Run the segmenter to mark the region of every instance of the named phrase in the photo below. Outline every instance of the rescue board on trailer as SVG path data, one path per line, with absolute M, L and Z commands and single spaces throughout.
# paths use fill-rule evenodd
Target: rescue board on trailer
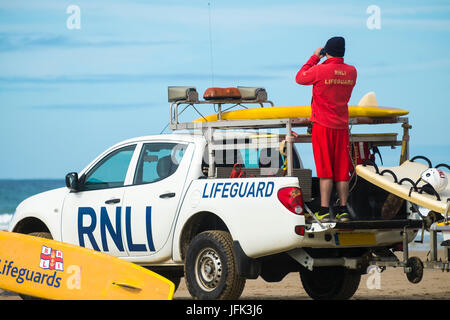
M 130 299 L 163 300 L 169 300 L 173 298 L 174 290 L 174 284 L 167 279 L 151 271 L 137 265 L 103 253 L 74 245 L 52 240 L 21 234 L 4 231 L 0 231 L 0 288 L 18 293 L 47 299 L 94 300 L 126 300 Z
M 273 119 L 296 118 L 309 118 L 311 115 L 311 105 L 305 105 L 303 106 L 279 106 L 260 108 L 254 108 L 235 110 L 221 113 L 221 120 L 254 120 Z M 349 106 L 348 109 L 350 118 L 361 117 L 394 117 L 406 115 L 410 112 L 403 109 L 388 107 L 381 107 L 375 106 L 371 107 L 367 106 Z M 218 114 L 214 114 L 196 119 L 194 122 L 205 122 L 218 121 Z
M 373 184 L 401 198 L 438 213 L 445 214 L 448 208 L 450 193 L 450 183 L 443 191 L 439 193 L 439 200 L 436 195 L 425 193 L 420 193 L 420 188 L 425 183 L 421 182 L 417 184 L 418 190 L 413 189 L 413 183 L 417 182 L 423 172 L 429 168 L 429 166 L 421 163 L 407 160 L 402 165 L 395 167 L 377 167 L 369 165 L 360 165 L 356 166 L 356 174 Z M 450 179 L 450 175 L 445 172 L 447 179 Z

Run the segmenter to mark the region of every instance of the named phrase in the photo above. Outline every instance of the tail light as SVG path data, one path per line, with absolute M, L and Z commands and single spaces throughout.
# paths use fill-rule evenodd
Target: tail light
M 296 227 L 295 225 L 295 232 L 297 235 L 304 236 L 305 234 L 305 226 L 301 225 L 297 225 Z
M 301 189 L 296 187 L 287 187 L 279 190 L 277 195 L 280 202 L 290 211 L 295 214 L 299 215 L 303 215 L 304 213 L 304 207 Z

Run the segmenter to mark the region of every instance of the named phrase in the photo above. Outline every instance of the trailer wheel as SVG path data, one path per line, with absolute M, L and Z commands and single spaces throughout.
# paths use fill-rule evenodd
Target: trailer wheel
M 300 275 L 301 281 L 304 288 L 307 293 L 311 298 L 319 300 L 342 300 L 351 298 L 358 288 L 360 282 L 361 276 L 360 272 L 342 267 L 316 267 L 311 271 L 305 268 L 301 268 Z
M 228 232 L 220 231 L 206 231 L 197 235 L 192 241 L 187 249 L 185 265 L 185 274 L 186 284 L 189 291 L 193 298 L 209 300 L 216 299 L 238 299 L 243 291 L 245 284 L 245 278 L 240 277 L 237 271 L 235 257 L 233 249 L 233 242 L 231 236 Z
M 407 260 L 406 265 L 406 267 L 410 268 L 410 270 L 406 275 L 408 280 L 412 283 L 418 283 L 422 280 L 423 276 L 423 264 L 419 257 L 411 257 Z

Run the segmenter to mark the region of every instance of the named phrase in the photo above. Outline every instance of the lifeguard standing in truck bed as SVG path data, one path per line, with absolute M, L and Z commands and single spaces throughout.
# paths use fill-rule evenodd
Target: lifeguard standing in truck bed
M 313 122 L 312 143 L 317 175 L 320 179 L 321 207 L 315 214 L 318 219 L 323 222 L 331 221 L 329 205 L 333 185 L 335 181 L 340 203 L 334 218 L 341 222 L 349 221 L 350 217 L 347 207 L 348 189 L 350 174 L 350 170 L 348 122 L 348 102 L 356 82 L 357 74 L 355 67 L 344 63 L 345 41 L 344 37 L 334 37 L 328 40 L 324 48 L 318 48 L 307 62 L 299 71 L 296 76 L 296 83 L 303 85 L 313 85 L 311 122 Z M 317 65 L 325 54 L 327 58 L 322 64 Z

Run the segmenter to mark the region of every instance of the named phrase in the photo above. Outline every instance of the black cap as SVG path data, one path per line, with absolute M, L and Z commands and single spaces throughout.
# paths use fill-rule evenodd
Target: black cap
M 334 57 L 343 57 L 345 53 L 345 39 L 342 37 L 331 37 L 327 42 L 324 48 L 325 52 Z

